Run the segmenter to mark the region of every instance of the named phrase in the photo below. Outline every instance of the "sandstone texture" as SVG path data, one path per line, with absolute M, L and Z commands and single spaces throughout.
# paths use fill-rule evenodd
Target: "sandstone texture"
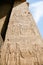
M 9 24 L 7 30 L 6 37 L 4 43 L 1 48 L 1 65 L 43 65 L 43 43 L 40 35 L 36 25 L 34 21 L 32 16 L 28 10 L 28 7 L 26 2 L 18 4 L 19 5 L 15 5 L 19 2 L 15 3 L 13 8 L 12 11 L 11 16 L 9 22 Z
M 0 65 L 1 65 L 1 47 L 3 44 L 3 40 L 1 34 L 2 32 L 3 34 L 2 29 L 2 28 L 6 28 L 4 27 L 3 26 L 6 21 L 7 16 L 9 11 L 11 7 L 10 4 L 6 3 L 2 3 L 4 4 L 0 4 Z
M 1 47 L 3 44 L 3 40 L 1 36 L 1 33 L 0 35 L 0 65 L 1 65 Z

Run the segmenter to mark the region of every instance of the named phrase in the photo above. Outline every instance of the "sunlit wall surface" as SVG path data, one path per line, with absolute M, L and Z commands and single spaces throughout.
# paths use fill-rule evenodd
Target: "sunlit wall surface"
M 43 0 L 28 0 L 26 1 L 30 3 L 29 8 L 30 12 L 31 12 L 36 23 L 38 27 L 40 33 L 43 38 Z

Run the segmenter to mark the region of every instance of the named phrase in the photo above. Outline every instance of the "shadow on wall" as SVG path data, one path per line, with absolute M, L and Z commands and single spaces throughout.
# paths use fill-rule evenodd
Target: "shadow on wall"
M 7 15 L 7 14 L 10 9 L 10 7 L 12 7 L 13 3 L 14 5 L 15 0 L 9 0 L 7 3 L 7 0 L 5 1 L 6 0 L 2 0 L 0 2 L 0 19 Z M 22 3 L 20 3 L 21 1 L 18 2 L 18 3 L 16 2 L 14 7 L 20 4 Z M 3 3 L 2 1 L 3 1 L 5 2 Z M 9 1 L 10 1 L 10 2 L 9 3 Z
M 13 5 L 14 1 L 15 0 L 0 0 L 0 19 L 7 15 L 8 11 L 9 11 L 11 6 Z
M 6 18 L 1 31 L 1 35 L 3 39 L 4 42 L 5 38 L 5 37 L 8 25 L 11 12 L 11 8 Z
M 0 4 L 0 19 L 6 16 L 8 12 L 10 9 L 10 4 Z
M 0 11 L 1 13 L 0 13 L 0 19 L 3 18 L 4 16 L 6 16 L 6 18 L 1 31 L 1 36 L 2 36 L 4 42 L 5 41 L 5 36 L 6 36 L 7 28 L 8 28 L 9 18 L 10 18 L 11 12 L 13 7 L 13 4 L 11 4 L 11 7 L 10 7 L 9 12 L 8 9 L 9 7 L 7 8 L 7 4 L 4 4 L 4 7 L 3 8 L 0 8 Z M 14 7 L 15 7 L 23 2 L 18 2 L 18 5 L 17 2 L 15 3 Z M 1 6 L 0 7 L 2 7 L 3 5 Z M 8 11 L 8 12 L 7 11 Z M 7 16 L 6 16 L 7 15 Z
M 5 5 L 3 6 L 4 5 L 0 6 L 1 7 L 0 10 L 1 14 L 0 12 L 0 19 L 4 17 L 5 15 L 6 17 L 6 18 L 1 31 L 1 35 L 3 39 L 4 42 L 5 40 L 5 38 L 8 26 L 9 20 L 12 10 L 12 8 L 17 6 L 23 2 L 17 2 L 16 0 L 15 4 L 14 2 L 11 4 L 11 6 L 10 8 L 7 4 L 3 4 Z M 14 3 L 14 7 L 13 4 L 13 3 Z M 9 12 L 8 10 L 9 8 Z
M 3 2 L 0 4 L 0 19 L 2 19 L 3 20 L 3 17 L 5 17 L 6 16 L 5 22 L 3 21 L 2 22 L 4 22 L 3 26 L 1 31 L 1 36 L 2 36 L 3 40 L 4 41 L 5 38 L 4 37 L 5 37 L 6 31 L 7 30 L 7 26 L 9 21 L 9 18 L 8 17 L 9 17 L 10 13 L 9 13 L 11 9 L 11 7 L 9 3 L 3 3 Z M 1 22 L 1 21 L 0 22 Z

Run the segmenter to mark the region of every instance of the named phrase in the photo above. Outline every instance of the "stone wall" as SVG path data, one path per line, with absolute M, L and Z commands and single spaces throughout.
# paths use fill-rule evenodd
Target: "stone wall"
M 43 43 L 40 35 L 36 25 L 31 14 L 30 13 L 28 9 L 27 3 L 26 2 L 22 3 L 20 2 L 16 2 L 13 7 L 12 12 L 10 17 L 8 26 L 5 39 L 4 43 L 1 48 L 1 65 L 43 65 Z

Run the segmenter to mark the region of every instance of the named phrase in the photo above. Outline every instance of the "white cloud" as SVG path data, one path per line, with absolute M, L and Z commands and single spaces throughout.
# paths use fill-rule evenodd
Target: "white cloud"
M 30 4 L 29 8 L 31 13 L 32 13 L 33 16 L 37 24 L 39 21 L 40 17 L 42 17 L 43 15 L 43 1 L 41 1 L 34 3 Z

